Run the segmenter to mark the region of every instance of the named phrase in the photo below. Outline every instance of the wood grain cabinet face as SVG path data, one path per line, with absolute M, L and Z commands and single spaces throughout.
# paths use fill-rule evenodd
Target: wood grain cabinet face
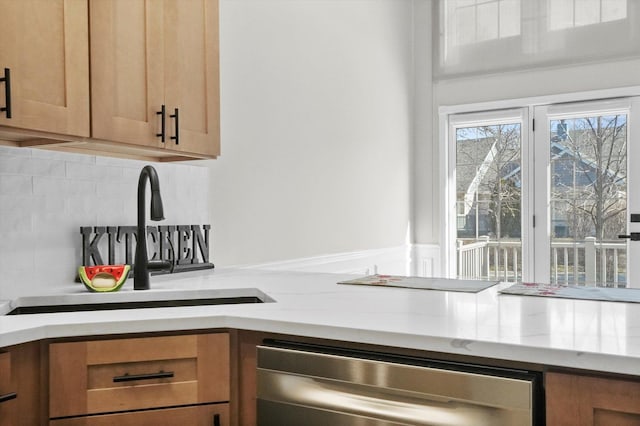
M 11 353 L 7 352 L 0 352 L 0 425 L 12 426 L 17 425 L 17 418 L 16 414 L 17 410 L 16 391 L 12 380 L 11 357 Z
M 43 393 L 40 386 L 41 380 L 41 368 L 40 344 L 36 342 L 31 342 L 0 350 L 0 402 L 0 426 L 40 426 L 46 420 L 40 403 Z
M 614 379 L 559 373 L 546 373 L 545 378 L 547 425 L 560 426 L 633 426 L 640 426 L 640 381 Z
M 180 155 L 189 155 L 212 158 L 219 154 L 219 81 L 218 0 L 111 0 L 90 2 L 92 117 L 92 137 L 99 139 L 155 148 L 162 148 Z M 165 105 L 164 127 L 161 112 Z
M 177 425 L 192 426 L 210 426 L 214 425 L 227 426 L 230 424 L 229 415 L 229 404 L 210 404 L 193 407 L 184 407 L 169 409 L 162 409 L 138 412 L 100 415 L 85 417 L 79 417 L 68 419 L 52 420 L 49 426 L 138 426 L 142 425 L 165 426 L 173 426 Z
M 49 379 L 50 383 L 49 416 L 53 419 L 62 417 L 104 413 L 112 413 L 153 408 L 170 407 L 218 402 L 227 403 L 230 398 L 230 356 L 229 337 L 227 333 L 139 338 L 58 343 L 49 345 Z M 62 423 L 67 424 L 86 424 L 82 423 Z
M 0 0 L 0 38 L 2 45 L 0 52 L 0 78 L 3 78 L 5 67 L 10 69 L 11 118 L 7 118 L 6 112 L 0 112 L 0 126 L 78 136 L 90 136 L 89 103 L 88 12 L 88 0 Z M 5 96 L 8 86 L 4 81 L 0 86 L 0 108 L 6 107 Z

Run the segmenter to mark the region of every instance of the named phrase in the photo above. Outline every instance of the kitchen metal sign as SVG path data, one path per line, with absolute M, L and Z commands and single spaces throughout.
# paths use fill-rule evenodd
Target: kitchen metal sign
M 209 237 L 210 225 L 172 225 L 168 226 L 146 226 L 149 244 L 148 251 L 150 260 L 158 260 L 171 261 L 174 265 L 174 272 L 178 272 L 199 269 L 207 269 L 214 268 L 213 264 L 209 262 Z M 126 264 L 133 265 L 137 235 L 137 226 L 97 226 L 95 227 L 80 227 L 82 238 L 82 266 Z

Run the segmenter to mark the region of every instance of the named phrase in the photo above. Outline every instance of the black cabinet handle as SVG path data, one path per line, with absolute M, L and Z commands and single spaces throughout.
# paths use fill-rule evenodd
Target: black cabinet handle
M 10 119 L 12 118 L 11 103 L 11 90 L 10 69 L 5 67 L 4 72 L 4 77 L 0 78 L 0 82 L 5 82 L 5 106 L 0 108 L 0 112 L 5 112 L 6 118 Z
M 13 392 L 14 393 L 10 393 L 3 395 L 0 396 L 0 403 L 15 399 L 17 398 L 17 393 Z
M 174 110 L 174 114 L 170 115 L 170 117 L 175 119 L 175 136 L 171 136 L 170 138 L 171 140 L 175 140 L 175 144 L 178 145 L 179 143 L 179 110 L 180 109 L 176 108 Z
M 122 376 L 118 376 L 112 378 L 114 383 L 120 382 L 124 382 L 142 380 L 148 380 L 164 378 L 170 378 L 174 377 L 174 372 L 167 372 L 162 371 L 155 373 L 134 375 L 125 374 Z
M 161 116 L 161 132 L 156 134 L 156 137 L 160 137 L 162 142 L 165 143 L 165 139 L 166 119 L 166 108 L 164 104 L 163 104 L 160 111 L 156 112 L 156 114 Z
M 213 418 L 213 426 L 221 426 L 220 420 L 220 416 L 219 414 L 215 414 Z
M 618 235 L 618 238 L 623 239 L 629 239 L 632 241 L 640 241 L 640 232 L 632 232 L 628 235 Z

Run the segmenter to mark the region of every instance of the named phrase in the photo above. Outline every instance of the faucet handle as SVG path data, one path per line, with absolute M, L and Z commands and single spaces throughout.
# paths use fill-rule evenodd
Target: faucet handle
M 157 271 L 170 270 L 171 274 L 173 272 L 174 264 L 172 261 L 164 260 L 151 260 L 150 262 L 149 260 L 147 267 L 149 271 Z

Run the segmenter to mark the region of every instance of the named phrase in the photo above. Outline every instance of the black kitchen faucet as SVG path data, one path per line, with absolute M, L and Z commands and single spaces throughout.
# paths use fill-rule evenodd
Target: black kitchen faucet
M 158 260 L 152 261 L 148 260 L 145 216 L 145 202 L 146 184 L 148 180 L 151 187 L 151 196 L 150 219 L 154 221 L 164 220 L 164 216 L 158 176 L 156 171 L 152 166 L 148 165 L 141 170 L 138 185 L 137 208 L 138 217 L 137 226 L 137 239 L 134 263 L 134 290 L 146 290 L 150 288 L 149 275 L 149 270 L 159 270 L 170 269 L 173 264 L 169 261 Z

